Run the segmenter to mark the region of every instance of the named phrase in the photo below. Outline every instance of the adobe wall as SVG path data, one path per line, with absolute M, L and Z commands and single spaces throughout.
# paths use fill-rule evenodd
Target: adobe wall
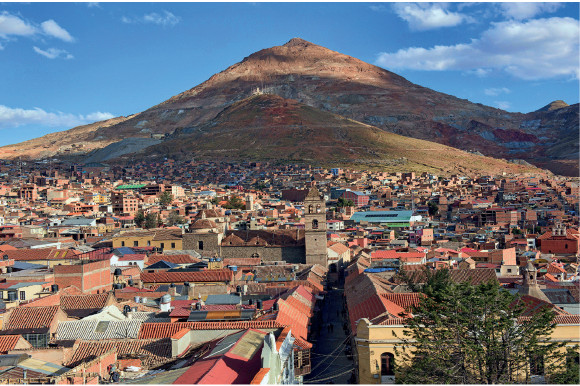
M 213 233 L 200 234 L 190 233 L 186 233 L 182 235 L 182 244 L 184 250 L 194 250 L 199 253 L 206 251 L 215 251 L 219 253 L 220 247 L 220 239 L 219 234 Z M 203 241 L 203 250 L 199 249 L 199 241 Z

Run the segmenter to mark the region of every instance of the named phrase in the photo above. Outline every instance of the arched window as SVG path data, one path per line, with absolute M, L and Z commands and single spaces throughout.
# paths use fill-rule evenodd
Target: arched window
M 394 370 L 394 354 L 390 353 L 384 353 L 382 354 L 381 355 L 381 375 L 384 376 L 393 376 L 395 375 Z
M 318 227 L 318 220 L 314 219 L 312 222 L 312 229 L 318 229 L 319 225 Z
M 199 250 L 203 250 L 203 241 L 198 241 L 198 248 Z
M 310 204 L 308 208 L 308 212 L 309 214 L 313 213 L 313 206 L 311 205 Z
M 321 207 L 319 203 L 316 208 L 316 212 L 319 213 L 321 212 Z
M 568 244 L 565 244 L 565 248 L 567 251 L 568 247 Z

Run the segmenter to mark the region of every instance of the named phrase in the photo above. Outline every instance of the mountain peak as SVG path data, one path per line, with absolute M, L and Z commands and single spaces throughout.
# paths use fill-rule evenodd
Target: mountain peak
M 567 103 L 561 100 L 556 100 L 536 111 L 539 112 L 545 112 L 552 111 L 569 106 Z
M 282 46 L 287 47 L 305 46 L 304 47 L 311 45 L 313 44 L 303 39 L 296 37 L 294 38 L 293 38 L 285 44 Z

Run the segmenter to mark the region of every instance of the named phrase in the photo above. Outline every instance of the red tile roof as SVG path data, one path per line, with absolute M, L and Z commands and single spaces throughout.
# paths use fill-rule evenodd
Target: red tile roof
M 169 338 L 177 332 L 184 328 L 196 330 L 216 330 L 229 329 L 233 330 L 253 328 L 257 329 L 274 328 L 279 328 L 284 326 L 274 321 L 241 321 L 239 322 L 187 322 L 165 323 L 143 323 L 140 328 L 139 335 L 139 339 L 150 339 Z
M 37 249 L 26 249 L 8 250 L 2 253 L 9 256 L 7 257 L 16 261 L 28 261 L 49 260 L 72 259 L 78 260 L 78 257 L 75 251 L 66 249 L 46 248 L 41 248 Z
M 100 309 L 104 308 L 106 304 L 110 297 L 114 297 L 112 293 L 104 293 L 102 294 L 78 295 L 71 296 L 67 295 L 61 296 L 61 300 L 60 305 L 63 310 L 76 309 Z
M 43 331 L 41 333 L 45 333 L 50 327 L 60 308 L 59 306 L 48 306 L 44 307 L 18 307 L 13 310 L 7 322 L 3 327 L 3 331 L 15 331 L 26 330 L 30 333 L 35 333 L 35 331 Z
M 65 366 L 72 368 L 77 366 L 82 363 L 90 361 L 111 350 L 116 348 L 118 356 L 130 354 L 143 356 L 142 363 L 147 368 L 157 363 L 172 359 L 171 339 L 124 339 L 122 340 L 81 341 L 76 342 L 73 348 L 74 352 L 69 361 L 65 362 Z
M 214 270 L 206 270 L 194 272 L 168 272 L 146 273 L 141 273 L 141 280 L 145 283 L 163 283 L 204 282 L 220 282 L 233 281 L 233 271 L 226 269 L 218 269 Z
M 187 254 L 168 255 L 154 254 L 149 256 L 147 263 L 148 265 L 152 265 L 162 260 L 168 262 L 176 264 L 193 264 L 199 262 L 200 260 L 193 257 Z
M 6 354 L 9 350 L 13 350 L 19 340 L 23 336 L 19 335 L 0 335 L 0 354 Z
M 259 385 L 267 374 L 269 373 L 270 369 L 271 368 L 261 368 L 259 372 L 255 375 L 250 384 L 255 385 Z

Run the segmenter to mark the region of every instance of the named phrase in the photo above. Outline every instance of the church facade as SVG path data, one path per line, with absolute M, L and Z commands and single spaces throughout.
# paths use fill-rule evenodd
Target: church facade
M 216 251 L 221 258 L 259 258 L 264 262 L 278 262 L 283 261 L 294 264 L 319 264 L 327 268 L 326 230 L 327 230 L 324 199 L 320 198 L 318 189 L 312 188 L 304 201 L 305 207 L 305 229 L 248 230 L 229 230 L 224 233 L 218 228 L 206 220 L 199 219 L 192 227 L 190 232 L 183 234 L 183 249 L 196 251 L 200 253 L 210 251 Z

